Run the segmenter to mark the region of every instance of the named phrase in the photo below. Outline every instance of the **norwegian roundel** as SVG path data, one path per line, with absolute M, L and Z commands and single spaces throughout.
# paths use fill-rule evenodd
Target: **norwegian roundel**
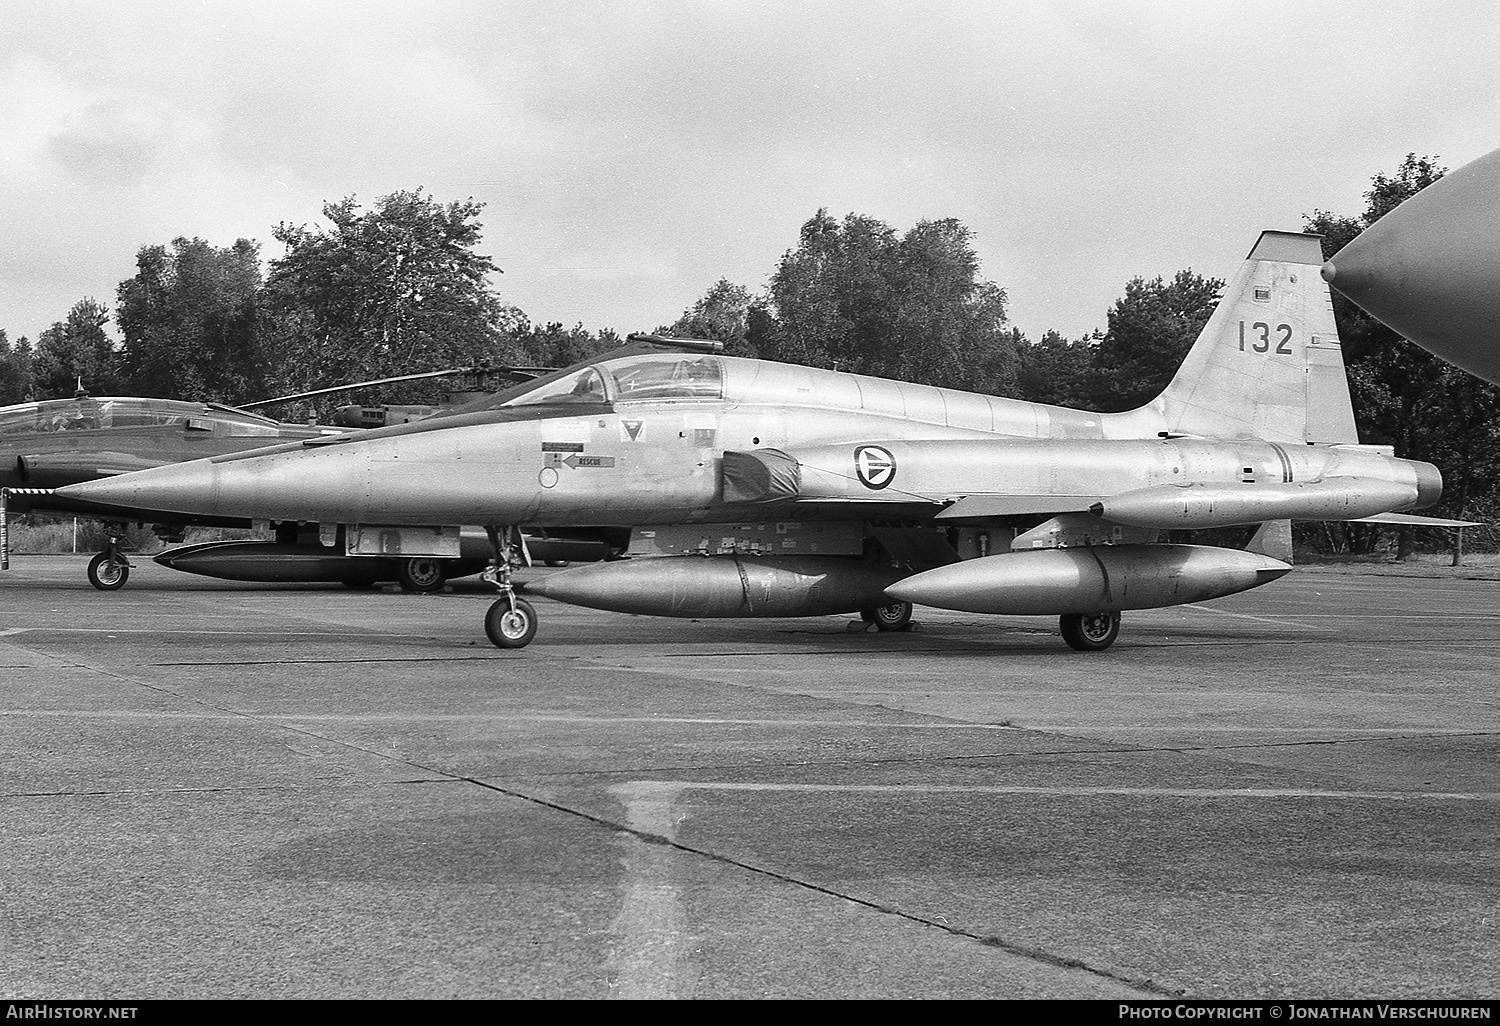
M 872 490 L 883 489 L 893 482 L 896 471 L 896 462 L 892 454 L 884 447 L 873 445 L 863 445 L 856 448 L 854 458 L 856 474 L 863 485 Z

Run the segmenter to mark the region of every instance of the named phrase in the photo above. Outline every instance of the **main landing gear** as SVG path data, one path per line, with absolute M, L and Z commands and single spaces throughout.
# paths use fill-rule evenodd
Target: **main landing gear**
M 872 624 L 881 632 L 909 630 L 912 621 L 913 609 L 912 603 L 899 601 L 885 605 L 861 610 L 860 617 L 867 624 Z
M 397 567 L 397 579 L 401 589 L 410 592 L 427 594 L 440 591 L 446 582 L 447 574 L 443 559 L 435 557 L 409 557 L 399 561 Z
M 121 546 L 121 536 L 112 533 L 105 550 L 95 555 L 88 565 L 87 572 L 88 580 L 93 587 L 102 591 L 111 591 L 120 589 L 127 582 L 131 565 Z
M 1103 613 L 1065 614 L 1060 617 L 1060 628 L 1063 638 L 1070 647 L 1079 651 L 1101 651 L 1111 646 L 1119 635 L 1121 621 L 1120 612 L 1101 612 Z
M 519 532 L 509 526 L 500 528 L 486 527 L 493 554 L 491 565 L 482 572 L 482 579 L 498 588 L 502 596 L 491 605 L 485 616 L 485 632 L 495 646 L 508 649 L 522 648 L 531 642 L 537 632 L 538 620 L 532 605 L 517 596 L 511 579 L 514 566 L 529 565 L 529 558 Z

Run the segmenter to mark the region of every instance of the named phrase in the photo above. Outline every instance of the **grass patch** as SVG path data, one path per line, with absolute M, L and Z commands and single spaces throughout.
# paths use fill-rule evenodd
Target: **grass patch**
M 13 520 L 9 527 L 9 547 L 13 554 L 44 554 L 89 553 L 102 551 L 108 543 L 110 532 L 106 526 L 98 522 L 81 518 L 57 521 L 37 519 L 33 522 Z M 183 544 L 223 540 L 268 539 L 271 535 L 266 531 L 204 527 L 190 527 L 185 530 Z M 126 550 L 152 556 L 170 546 L 148 528 L 131 524 L 124 531 Z

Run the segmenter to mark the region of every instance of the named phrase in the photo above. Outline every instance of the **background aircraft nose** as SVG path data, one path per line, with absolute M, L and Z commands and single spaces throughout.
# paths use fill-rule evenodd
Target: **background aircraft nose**
M 1488 380 L 1500 382 L 1500 153 L 1499 149 L 1444 176 L 1377 221 L 1326 262 L 1321 273 L 1329 285 L 1394 330 L 1446 360 Z

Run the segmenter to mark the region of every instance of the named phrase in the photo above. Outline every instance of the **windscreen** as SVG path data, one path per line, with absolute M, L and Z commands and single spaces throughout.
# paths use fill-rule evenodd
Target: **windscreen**
M 523 405 L 565 403 L 602 403 L 607 401 L 604 378 L 597 367 L 588 367 L 571 374 L 539 384 L 534 390 L 510 401 L 507 405 Z

